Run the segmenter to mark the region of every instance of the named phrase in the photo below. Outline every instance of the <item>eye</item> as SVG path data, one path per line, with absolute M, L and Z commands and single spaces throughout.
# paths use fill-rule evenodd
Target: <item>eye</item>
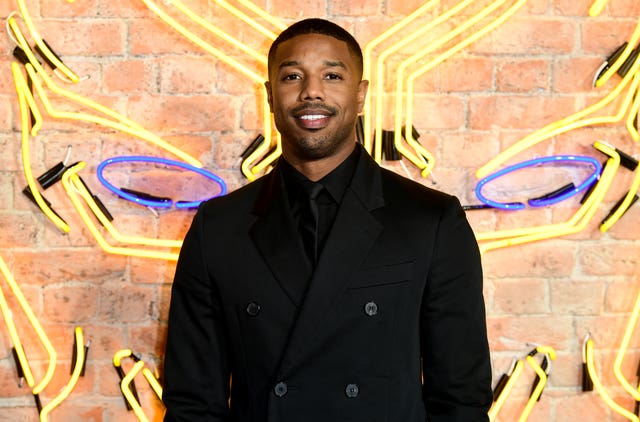
M 284 81 L 290 81 L 297 80 L 301 79 L 301 75 L 295 73 L 291 73 L 283 76 L 282 79 Z
M 342 80 L 343 78 L 341 74 L 337 73 L 328 73 L 325 77 L 326 79 L 331 80 Z

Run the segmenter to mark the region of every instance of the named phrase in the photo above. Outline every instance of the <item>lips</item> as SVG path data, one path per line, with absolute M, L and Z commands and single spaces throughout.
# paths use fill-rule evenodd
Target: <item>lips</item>
M 316 130 L 325 127 L 328 123 L 331 115 L 314 113 L 309 114 L 304 114 L 296 116 L 296 120 L 299 126 L 305 129 L 309 129 Z
M 325 109 L 324 107 L 320 108 L 314 108 L 306 107 L 301 110 L 297 110 L 293 114 L 297 123 L 300 128 L 314 130 L 321 129 L 329 124 L 329 120 L 334 113 L 330 110 Z

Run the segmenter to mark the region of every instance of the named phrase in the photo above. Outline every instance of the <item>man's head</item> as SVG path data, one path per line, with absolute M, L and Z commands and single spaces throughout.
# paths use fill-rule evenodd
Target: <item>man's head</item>
M 362 110 L 369 82 L 362 80 L 362 56 L 360 48 L 354 38 L 345 30 L 330 22 L 318 19 L 309 19 L 298 22 L 287 29 L 274 41 L 269 53 L 269 80 L 265 83 L 269 105 L 277 127 L 282 136 L 283 156 L 293 165 L 299 167 L 309 163 L 322 163 L 322 167 L 330 169 L 334 164 L 338 164 L 353 150 L 355 143 L 355 128 L 358 115 Z
M 310 18 L 294 23 L 278 35 L 270 47 L 268 54 L 268 71 L 270 79 L 274 59 L 277 49 L 280 44 L 297 36 L 308 34 L 317 34 L 329 36 L 346 43 L 348 48 L 356 62 L 360 73 L 360 78 L 362 77 L 363 65 L 363 56 L 361 48 L 356 39 L 346 30 L 334 23 L 323 19 L 315 18 Z

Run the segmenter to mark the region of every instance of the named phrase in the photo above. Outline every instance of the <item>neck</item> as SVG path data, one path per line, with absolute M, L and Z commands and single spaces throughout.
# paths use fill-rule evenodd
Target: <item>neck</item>
M 353 151 L 356 146 L 355 142 L 338 151 L 333 155 L 314 160 L 302 159 L 292 154 L 287 154 L 287 152 L 283 150 L 283 156 L 288 163 L 311 181 L 315 182 L 321 179 L 340 165 Z

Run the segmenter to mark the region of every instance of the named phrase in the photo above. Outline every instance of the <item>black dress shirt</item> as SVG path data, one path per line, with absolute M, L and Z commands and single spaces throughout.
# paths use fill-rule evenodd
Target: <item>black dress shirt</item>
M 360 147 L 356 146 L 351 154 L 333 170 L 317 182 L 323 185 L 325 189 L 319 196 L 317 200 L 319 215 L 318 242 L 318 257 L 320 255 L 334 221 L 343 198 L 354 174 L 360 153 Z M 285 186 L 292 214 L 296 227 L 300 227 L 301 214 L 308 195 L 303 185 L 313 183 L 309 179 L 289 164 L 286 160 L 282 159 L 282 172 Z

